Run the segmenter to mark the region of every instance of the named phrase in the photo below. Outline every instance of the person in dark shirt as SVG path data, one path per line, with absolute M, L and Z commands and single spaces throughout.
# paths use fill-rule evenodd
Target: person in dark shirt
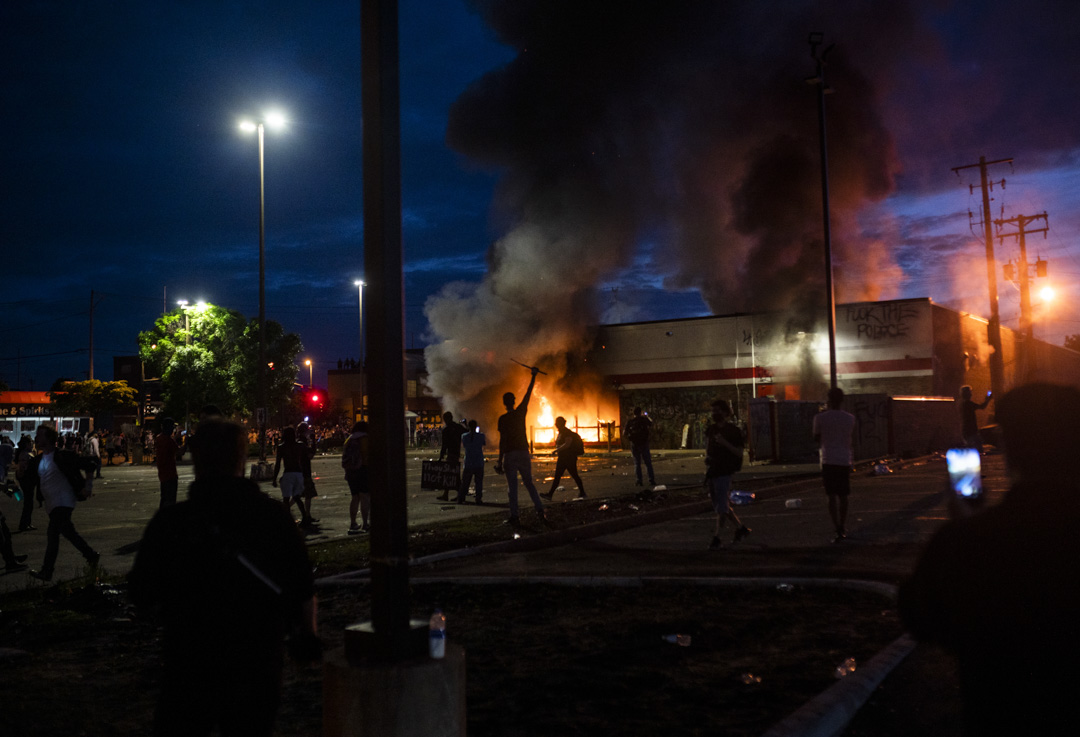
M 159 510 L 146 529 L 128 579 L 133 600 L 140 609 L 157 611 L 164 624 L 163 653 L 164 669 L 153 729 L 155 735 L 209 735 L 216 724 L 222 735 L 271 735 L 279 703 L 286 632 L 305 645 L 292 651 L 306 659 L 318 659 L 319 646 L 316 634 L 314 582 L 305 546 L 288 512 L 242 476 L 246 462 L 247 438 L 243 427 L 213 418 L 200 424 L 193 446 L 195 473 L 188 500 Z
M 527 409 L 539 369 L 532 367 L 531 372 L 531 379 L 527 390 L 519 405 L 515 409 L 515 395 L 509 391 L 502 396 L 506 412 L 498 419 L 499 443 L 499 455 L 495 472 L 504 472 L 508 485 L 510 515 L 507 522 L 515 527 L 519 524 L 518 503 L 518 473 L 532 500 L 539 520 L 545 521 L 543 504 L 532 479 L 530 447 L 527 430 Z
M 967 735 L 1068 734 L 1080 681 L 1076 665 L 1080 656 L 1080 480 L 1076 475 L 1075 454 L 1080 438 L 1075 419 L 1080 415 L 1080 391 L 1073 387 L 1037 383 L 1014 388 L 998 400 L 996 410 L 1007 467 L 1015 482 L 1000 503 L 984 509 L 950 495 L 951 520 L 943 525 L 926 546 L 911 577 L 899 587 L 898 609 L 909 632 L 919 639 L 940 644 L 958 659 Z
M 454 422 L 452 413 L 448 411 L 443 414 L 444 426 L 442 430 L 442 441 L 440 453 L 440 461 L 444 460 L 456 464 L 460 463 L 461 451 L 461 439 L 463 434 L 467 432 L 466 427 L 459 423 Z M 444 489 L 442 493 L 437 499 L 441 501 L 449 501 L 449 489 Z
M 961 419 L 961 433 L 965 447 L 977 449 L 982 454 L 983 448 L 977 420 L 976 411 L 985 409 L 992 396 L 992 392 L 987 392 L 983 403 L 975 403 L 972 398 L 972 388 L 966 385 L 961 387 L 961 399 L 960 403 Z
M 173 436 L 175 424 L 172 418 L 166 417 L 161 420 L 161 433 L 155 437 L 155 464 L 157 468 L 160 490 L 159 508 L 169 506 L 176 503 L 178 491 L 178 479 L 177 460 L 180 449 Z
M 555 418 L 555 424 L 557 432 L 554 454 L 557 460 L 550 489 L 544 496 L 548 499 L 552 499 L 565 472 L 574 480 L 578 487 L 578 498 L 583 499 L 587 497 L 584 486 L 577 469 L 577 460 L 582 449 L 583 449 L 580 436 L 568 428 L 564 417 L 560 416 Z
M 720 534 L 726 520 L 730 519 L 735 526 L 734 542 L 738 542 L 752 531 L 743 525 L 730 506 L 730 489 L 733 475 L 742 468 L 744 441 L 742 432 L 732 421 L 732 412 L 727 400 L 717 399 L 712 404 L 712 423 L 704 430 L 707 439 L 706 458 L 706 485 L 716 516 L 714 535 L 709 547 L 714 550 L 723 548 Z
M 635 462 L 636 480 L 636 485 L 641 486 L 643 482 L 642 471 L 642 463 L 646 468 L 650 485 L 656 486 L 655 476 L 651 460 L 650 439 L 652 420 L 643 412 L 641 407 L 634 407 L 633 415 L 624 428 L 624 435 L 630 440 L 632 454 Z

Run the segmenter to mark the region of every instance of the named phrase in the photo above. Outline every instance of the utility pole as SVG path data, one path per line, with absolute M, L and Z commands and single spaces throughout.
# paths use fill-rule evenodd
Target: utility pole
M 826 85 L 824 70 L 826 59 L 834 44 L 828 46 L 819 55 L 818 48 L 823 42 L 823 34 L 819 32 L 812 32 L 809 37 L 812 58 L 816 61 L 816 75 L 805 81 L 817 87 L 823 210 L 823 224 L 827 310 L 827 323 L 829 346 L 830 370 L 830 388 L 837 389 L 838 379 L 836 348 L 836 332 L 835 295 L 833 282 L 828 171 L 827 136 L 825 106 L 825 95 L 834 91 Z
M 94 343 L 93 339 L 94 327 L 93 323 L 94 313 L 94 290 L 91 290 L 90 300 L 89 321 L 89 357 L 88 380 L 94 380 Z
M 984 228 L 990 308 L 990 316 L 988 328 L 988 342 L 992 350 L 990 358 L 991 389 L 995 397 L 1000 397 L 1004 390 L 1004 368 L 1000 329 L 1000 320 L 996 279 L 996 265 L 993 246 L 993 235 L 991 227 L 990 200 L 989 193 L 993 183 L 988 180 L 986 167 L 1001 163 L 1012 163 L 1012 158 L 1001 159 L 989 162 L 981 155 L 978 163 L 957 167 L 951 169 L 959 175 L 960 170 L 976 167 L 980 169 L 980 180 L 983 206 L 982 221 Z M 1004 178 L 999 184 L 1004 188 Z M 969 185 L 972 193 L 974 187 Z
M 1031 312 L 1029 268 L 1026 251 L 1026 234 L 1042 232 L 1044 236 L 1048 231 L 1048 216 L 1045 211 L 1040 214 L 1031 216 L 1019 215 L 1013 218 L 993 220 L 994 224 L 999 228 L 1008 225 L 1015 225 L 1018 231 L 1011 233 L 1003 233 L 999 235 L 1002 240 L 1006 237 L 1016 237 L 1020 248 L 1020 258 L 1018 269 L 1020 296 L 1020 332 L 1023 349 L 1020 375 L 1023 380 L 1031 378 L 1031 373 L 1035 367 L 1032 354 L 1033 346 L 1033 322 Z M 1028 225 L 1041 219 L 1045 227 L 1029 230 Z M 1040 261 L 1044 268 L 1045 262 Z

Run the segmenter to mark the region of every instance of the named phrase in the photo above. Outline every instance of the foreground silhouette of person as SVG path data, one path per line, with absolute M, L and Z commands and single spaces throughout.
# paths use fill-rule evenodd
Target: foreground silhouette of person
M 900 587 L 899 611 L 910 632 L 919 639 L 937 643 L 957 656 L 968 735 L 1041 735 L 1073 733 L 1065 727 L 1073 718 L 1080 679 L 1080 484 L 1074 458 L 1080 444 L 1080 391 L 1072 387 L 1033 384 L 1015 388 L 999 399 L 996 407 L 1007 465 L 1015 482 L 1000 503 L 986 509 L 976 509 L 950 495 L 953 517 L 930 540 L 910 579 Z
M 515 408 L 515 395 L 507 391 L 503 396 L 503 401 L 506 412 L 499 417 L 497 427 L 500 435 L 498 460 L 495 467 L 496 473 L 504 473 L 508 484 L 509 514 L 507 523 L 513 526 L 519 526 L 518 491 L 518 474 L 533 503 L 539 521 L 544 522 L 545 518 L 543 504 L 533 481 L 530 448 L 527 426 L 527 416 L 528 406 L 539 369 L 532 367 L 529 385 L 520 403 Z
M 186 501 L 159 510 L 146 529 L 129 578 L 132 597 L 139 608 L 157 610 L 164 624 L 163 651 L 164 668 L 153 728 L 153 735 L 208 735 L 216 725 L 222 735 L 271 735 L 279 705 L 285 634 L 291 632 L 299 659 L 317 659 L 320 651 L 316 633 L 313 576 L 301 535 L 284 507 L 260 491 L 256 483 L 243 478 L 247 447 L 246 431 L 234 423 L 213 419 L 201 423 L 193 445 L 195 478 Z

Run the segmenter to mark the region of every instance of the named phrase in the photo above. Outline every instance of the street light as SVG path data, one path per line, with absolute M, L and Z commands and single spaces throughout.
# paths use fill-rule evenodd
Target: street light
M 361 379 L 360 382 L 360 420 L 364 420 L 364 400 L 365 382 L 364 359 L 363 322 L 363 289 L 366 283 L 361 280 L 355 280 L 354 285 L 358 287 L 358 300 L 359 308 L 358 312 L 359 322 L 359 348 Z
M 241 131 L 258 133 L 259 170 L 259 313 L 258 318 L 259 340 L 258 367 L 258 403 L 256 414 L 259 429 L 260 463 L 266 463 L 266 373 L 265 319 L 265 199 L 264 176 L 264 132 L 266 124 L 278 129 L 285 124 L 284 116 L 277 112 L 271 112 L 266 114 L 262 120 L 254 121 L 245 120 L 240 123 Z
M 306 359 L 305 364 L 309 369 L 309 387 L 313 387 L 313 367 L 311 359 Z

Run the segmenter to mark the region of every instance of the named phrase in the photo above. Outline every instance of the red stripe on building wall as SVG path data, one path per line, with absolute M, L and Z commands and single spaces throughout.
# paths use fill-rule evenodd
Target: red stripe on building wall
M 715 382 L 737 380 L 762 379 L 777 375 L 786 375 L 794 372 L 794 368 L 764 367 L 758 366 L 733 369 L 711 369 L 705 370 L 618 374 L 609 377 L 612 381 L 622 384 L 665 383 L 680 383 L 710 381 Z M 890 372 L 923 371 L 932 369 L 932 358 L 905 358 L 873 361 L 860 361 L 838 364 L 837 371 L 841 374 L 856 374 Z
M 0 404 L 17 404 L 21 405 L 30 404 L 50 404 L 50 397 L 48 392 L 42 391 L 6 391 L 0 393 Z

